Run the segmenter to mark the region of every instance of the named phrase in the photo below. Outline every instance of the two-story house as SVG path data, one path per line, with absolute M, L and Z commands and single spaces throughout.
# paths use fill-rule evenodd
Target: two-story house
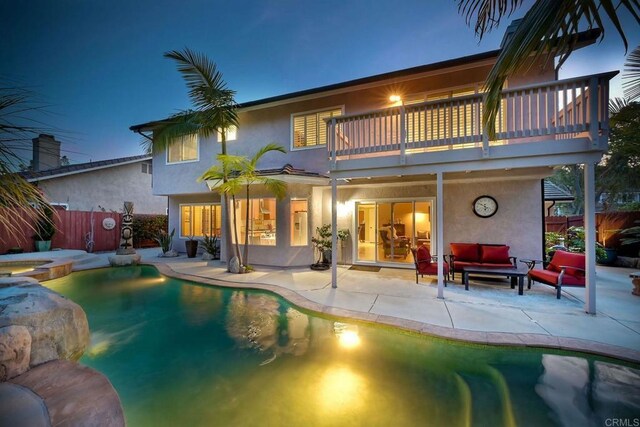
M 503 243 L 510 246 L 512 254 L 521 258 L 540 258 L 543 252 L 544 206 L 541 183 L 559 164 L 597 164 L 607 146 L 608 81 L 616 72 L 558 80 L 552 64 L 539 63 L 509 79 L 502 97 L 495 140 L 489 140 L 481 124 L 484 81 L 501 50 L 497 50 L 245 103 L 239 107 L 239 128 L 229 133 L 228 152 L 250 156 L 269 141 L 285 146 L 288 154 L 270 153 L 259 166 L 264 172 L 288 181 L 288 198 L 279 201 L 256 185 L 249 200 L 240 199 L 236 206 L 238 218 L 244 218 L 246 202 L 250 204 L 249 233 L 252 264 L 287 266 L 309 265 L 314 260 L 311 238 L 317 226 L 332 224 L 334 229 L 349 229 L 351 237 L 339 261 L 380 266 L 413 267 L 406 245 L 428 244 L 433 254 L 448 253 L 449 242 Z M 220 149 L 214 138 L 208 141 L 196 135 L 175 142 L 167 151 L 153 154 L 154 194 L 169 196 L 169 228 L 175 228 L 181 240 L 191 235 L 220 234 L 225 211 L 219 195 L 206 184 L 195 181 L 214 161 Z M 497 210 L 488 216 L 474 209 L 474 200 L 487 195 Z M 135 132 L 153 132 L 153 122 L 130 127 Z M 581 35 L 582 46 L 592 43 L 598 33 L 590 32 Z M 240 221 L 238 233 L 244 244 L 244 221 Z M 332 280 L 336 283 L 336 255 Z

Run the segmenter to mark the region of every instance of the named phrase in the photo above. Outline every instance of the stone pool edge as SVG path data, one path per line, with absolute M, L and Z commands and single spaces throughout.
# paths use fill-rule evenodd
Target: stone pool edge
M 520 333 L 475 331 L 438 326 L 422 322 L 385 315 L 381 315 L 328 306 L 308 300 L 294 291 L 275 285 L 256 282 L 237 282 L 218 279 L 213 279 L 200 276 L 176 272 L 168 264 L 145 261 L 140 264 L 154 266 L 161 274 L 174 278 L 209 285 L 221 287 L 243 289 L 263 290 L 275 293 L 295 305 L 307 310 L 339 318 L 355 320 L 368 323 L 390 326 L 404 330 L 424 335 L 476 344 L 521 347 L 547 348 L 579 352 L 614 358 L 627 362 L 640 363 L 640 351 L 589 340 L 530 333 Z

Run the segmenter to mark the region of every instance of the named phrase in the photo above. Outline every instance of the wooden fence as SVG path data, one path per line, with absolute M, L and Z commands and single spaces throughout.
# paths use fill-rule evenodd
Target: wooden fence
M 67 211 L 63 209 L 56 209 L 55 221 L 57 230 L 52 239 L 52 248 L 87 250 L 87 235 L 91 230 L 91 217 L 93 216 L 94 223 L 93 252 L 112 251 L 119 247 L 122 213 L 112 212 Z M 6 253 L 9 249 L 20 248 L 27 252 L 35 251 L 35 246 L 33 237 L 34 231 L 26 225 L 21 225 L 19 234 L 19 238 L 10 238 L 8 232 L 0 226 L 0 254 Z M 114 229 L 108 230 L 103 227 L 103 221 L 107 218 L 112 218 L 116 223 Z M 138 242 L 135 238 L 136 232 L 134 228 L 134 243 L 136 247 L 143 246 L 148 246 L 148 241 L 144 240 Z M 156 217 L 156 215 L 134 215 L 134 217 Z
M 637 256 L 638 250 L 638 245 L 621 245 L 620 240 L 621 236 L 619 231 L 640 224 L 635 222 L 640 220 L 640 211 L 634 211 L 632 212 L 609 212 L 596 214 L 596 225 L 597 233 L 596 238 L 598 242 L 609 248 L 614 248 L 618 250 L 620 254 L 627 254 L 630 256 Z M 546 231 L 555 232 L 565 234 L 568 228 L 572 226 L 584 226 L 583 216 L 551 216 L 545 218 L 546 227 Z

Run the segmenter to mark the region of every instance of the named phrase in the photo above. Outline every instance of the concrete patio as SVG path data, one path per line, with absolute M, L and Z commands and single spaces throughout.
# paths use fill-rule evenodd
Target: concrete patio
M 256 271 L 242 275 L 231 274 L 217 261 L 203 261 L 197 258 L 189 259 L 183 255 L 176 258 L 157 258 L 158 249 L 139 250 L 143 262 L 156 265 L 163 274 L 206 284 L 268 290 L 279 294 L 300 307 L 336 316 L 390 325 L 447 338 L 466 340 L 471 342 L 559 348 L 609 355 L 631 361 L 640 362 L 640 298 L 631 294 L 630 269 L 597 266 L 597 316 L 584 313 L 584 288 L 564 288 L 561 300 L 556 300 L 554 288 L 536 283 L 521 296 L 511 289 L 507 280 L 498 280 L 471 278 L 470 291 L 465 291 L 458 278 L 445 289 L 444 300 L 437 298 L 437 289 L 434 279 L 425 277 L 416 285 L 413 270 L 383 268 L 378 272 L 350 270 L 348 266 L 339 267 L 338 289 L 331 289 L 331 271 L 318 272 L 305 268 L 288 269 L 265 267 L 257 267 Z M 84 257 L 76 251 L 56 251 L 55 258 L 72 255 L 76 261 L 74 270 L 108 266 L 107 254 L 88 254 Z M 0 256 L 0 260 L 10 261 L 9 256 Z

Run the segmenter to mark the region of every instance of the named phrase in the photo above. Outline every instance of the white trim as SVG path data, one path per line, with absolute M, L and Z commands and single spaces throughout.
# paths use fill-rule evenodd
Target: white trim
M 196 140 L 196 159 L 186 160 L 173 162 L 169 162 L 168 158 L 169 152 L 170 151 L 168 145 L 165 151 L 165 165 L 169 166 L 172 165 L 183 164 L 188 163 L 199 162 L 200 158 L 200 136 L 199 134 L 195 134 Z
M 139 162 L 143 162 L 148 161 L 153 159 L 149 156 L 144 158 L 111 164 L 88 168 L 86 169 L 71 171 L 63 173 L 48 176 L 31 178 L 26 179 L 29 182 L 36 182 L 48 180 L 66 176 L 90 172 L 97 170 L 105 169 L 114 167 L 127 165 Z
M 321 148 L 326 150 L 328 143 L 322 144 L 317 144 L 312 146 L 298 147 L 294 147 L 294 119 L 295 117 L 308 115 L 340 109 L 341 113 L 340 117 L 345 114 L 345 103 L 340 105 L 332 106 L 312 110 L 293 113 L 290 114 L 290 151 L 300 151 L 312 149 L 317 149 Z

